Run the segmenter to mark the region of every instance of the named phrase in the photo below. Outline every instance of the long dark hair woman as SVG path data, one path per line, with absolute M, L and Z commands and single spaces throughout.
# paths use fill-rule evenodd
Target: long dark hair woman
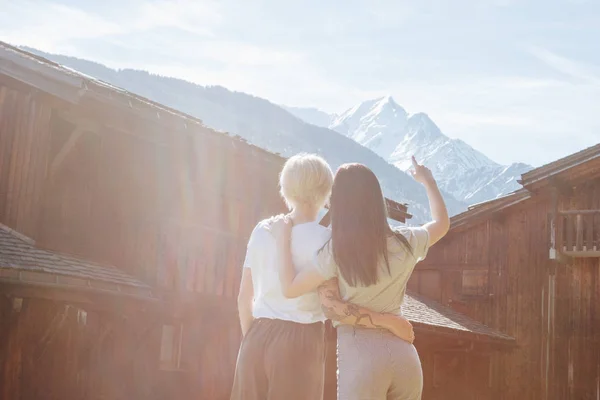
M 281 259 L 280 278 L 285 296 L 295 297 L 318 288 L 322 301 L 339 293 L 345 301 L 379 312 L 400 315 L 407 283 L 416 263 L 424 259 L 430 246 L 440 240 L 448 232 L 449 222 L 446 207 L 430 170 L 418 164 L 413 157 L 413 177 L 425 186 L 430 204 L 432 221 L 420 227 L 408 227 L 392 228 L 388 223 L 384 199 L 379 182 L 371 170 L 360 164 L 347 164 L 340 167 L 335 175 L 330 203 L 331 221 L 331 238 L 316 255 L 314 268 L 295 271 L 289 246 L 293 218 L 284 218 L 273 223 L 272 230 L 278 240 Z M 416 400 L 421 398 L 422 386 L 422 371 L 418 355 L 412 343 L 401 339 L 384 329 L 363 329 L 358 322 L 356 326 L 338 325 L 338 400 L 379 399 Z M 350 306 L 345 310 L 326 309 L 327 316 L 335 321 L 354 311 Z

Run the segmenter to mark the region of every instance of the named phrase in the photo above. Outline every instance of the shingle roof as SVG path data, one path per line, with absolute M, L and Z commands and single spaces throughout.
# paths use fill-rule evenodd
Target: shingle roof
M 406 293 L 405 300 L 403 306 L 403 315 L 413 323 L 420 325 L 428 326 L 436 330 L 440 330 L 474 336 L 483 337 L 497 341 L 508 342 L 514 342 L 514 338 L 501 332 L 495 330 L 456 311 L 437 302 L 412 293 Z
M 154 299 L 151 287 L 115 268 L 104 266 L 72 257 L 37 248 L 32 240 L 0 224 L 0 282 L 7 282 L 47 286 L 70 289 L 83 289 L 98 292 L 117 294 L 148 299 Z

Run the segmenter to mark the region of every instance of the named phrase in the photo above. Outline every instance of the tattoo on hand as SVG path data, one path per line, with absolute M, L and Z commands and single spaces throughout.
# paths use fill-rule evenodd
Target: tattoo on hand
M 354 316 L 356 319 L 354 323 L 355 326 L 368 327 L 368 323 L 360 322 L 366 319 L 370 324 L 372 326 L 379 328 L 383 328 L 383 326 L 378 325 L 373 322 L 371 315 L 360 313 L 360 308 L 353 304 L 349 304 L 345 303 L 343 309 L 338 311 L 335 307 L 323 305 L 322 308 L 326 317 L 331 320 L 336 321 L 341 321 L 348 317 Z M 341 301 L 341 300 L 334 290 L 327 290 L 325 293 L 325 298 L 331 301 Z

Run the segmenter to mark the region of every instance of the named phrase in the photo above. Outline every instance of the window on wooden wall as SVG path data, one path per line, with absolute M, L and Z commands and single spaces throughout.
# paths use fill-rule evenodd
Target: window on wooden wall
M 462 270 L 462 296 L 486 296 L 488 293 L 488 270 Z
M 161 337 L 160 358 L 160 370 L 179 370 L 181 366 L 181 362 L 183 330 L 183 327 L 180 323 L 175 325 L 163 325 Z

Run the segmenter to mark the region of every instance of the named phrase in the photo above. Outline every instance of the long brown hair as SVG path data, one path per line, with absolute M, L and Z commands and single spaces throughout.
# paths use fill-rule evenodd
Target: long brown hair
M 413 253 L 409 242 L 402 234 L 394 232 L 388 224 L 385 202 L 379 182 L 374 173 L 364 165 L 353 163 L 340 166 L 334 179 L 330 203 L 330 207 L 332 234 L 331 240 L 333 255 L 335 261 L 343 278 L 352 286 L 369 286 L 377 283 L 380 261 L 384 259 L 388 274 L 390 271 L 388 256 L 388 237 L 395 236 L 408 252 Z

